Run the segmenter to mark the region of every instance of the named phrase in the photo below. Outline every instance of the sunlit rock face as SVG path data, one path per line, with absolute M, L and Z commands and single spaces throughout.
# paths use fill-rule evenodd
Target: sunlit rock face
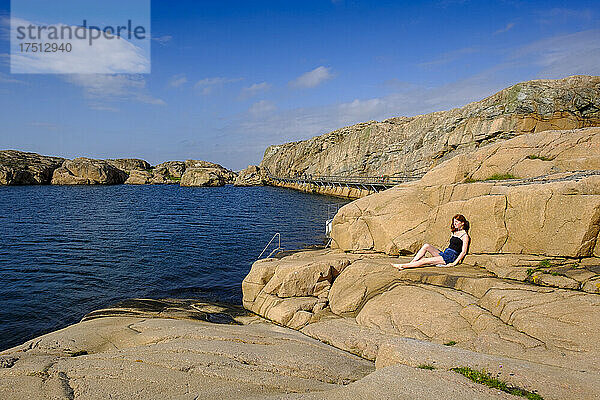
M 600 76 L 573 76 L 558 80 L 536 80 L 517 84 L 480 101 L 472 103 L 460 108 L 411 117 L 398 117 L 379 122 L 370 121 L 339 129 L 323 135 L 302 141 L 271 146 L 266 150 L 260 166 L 269 170 L 274 176 L 293 176 L 297 174 L 378 176 L 387 175 L 421 175 L 434 166 L 456 155 L 472 151 L 487 144 L 522 134 L 551 130 L 566 130 L 600 125 Z

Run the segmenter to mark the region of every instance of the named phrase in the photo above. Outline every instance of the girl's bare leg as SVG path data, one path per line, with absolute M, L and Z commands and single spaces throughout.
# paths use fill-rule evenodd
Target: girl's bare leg
M 415 268 L 427 266 L 441 264 L 445 264 L 444 259 L 440 256 L 436 256 L 434 257 L 426 258 L 408 263 L 402 264 L 391 264 L 396 268 L 400 270 L 405 269 L 411 268 Z
M 428 251 L 432 256 L 439 256 L 440 252 L 438 249 L 431 245 L 426 243 L 421 248 L 416 254 L 412 260 L 411 262 L 415 262 L 423 258 Z

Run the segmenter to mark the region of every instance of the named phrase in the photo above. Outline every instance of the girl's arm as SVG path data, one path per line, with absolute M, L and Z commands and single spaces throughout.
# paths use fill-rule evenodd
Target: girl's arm
M 462 250 L 461 252 L 457 258 L 453 263 L 448 264 L 449 267 L 453 267 L 462 262 L 467 253 L 469 241 L 470 239 L 468 235 L 468 234 L 464 236 Z

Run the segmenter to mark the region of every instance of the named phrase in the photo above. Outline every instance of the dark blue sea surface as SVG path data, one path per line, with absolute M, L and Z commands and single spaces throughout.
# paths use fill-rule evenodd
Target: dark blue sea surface
M 127 298 L 192 298 L 241 304 L 241 282 L 260 253 L 275 232 L 281 232 L 282 248 L 295 249 L 323 243 L 326 218 L 346 200 L 271 187 L 246 187 L 188 188 L 171 185 L 141 186 L 120 185 L 116 186 L 42 186 L 0 187 L 0 350 L 12 347 L 41 334 L 78 322 L 85 314 Z

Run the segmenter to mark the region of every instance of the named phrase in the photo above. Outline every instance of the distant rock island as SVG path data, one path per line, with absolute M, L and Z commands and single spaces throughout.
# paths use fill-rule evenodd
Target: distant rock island
M 242 186 L 261 184 L 251 173 L 257 167 L 249 167 L 248 172 L 242 171 L 241 177 L 236 173 L 220 165 L 211 162 L 195 160 L 164 162 L 153 167 L 146 161 L 139 159 L 114 159 L 100 160 L 81 157 L 71 160 L 12 150 L 2 150 L 0 154 L 0 185 L 102 185 L 125 184 L 141 185 L 148 184 L 178 184 L 182 186 L 221 186 L 227 184 L 236 184 Z

